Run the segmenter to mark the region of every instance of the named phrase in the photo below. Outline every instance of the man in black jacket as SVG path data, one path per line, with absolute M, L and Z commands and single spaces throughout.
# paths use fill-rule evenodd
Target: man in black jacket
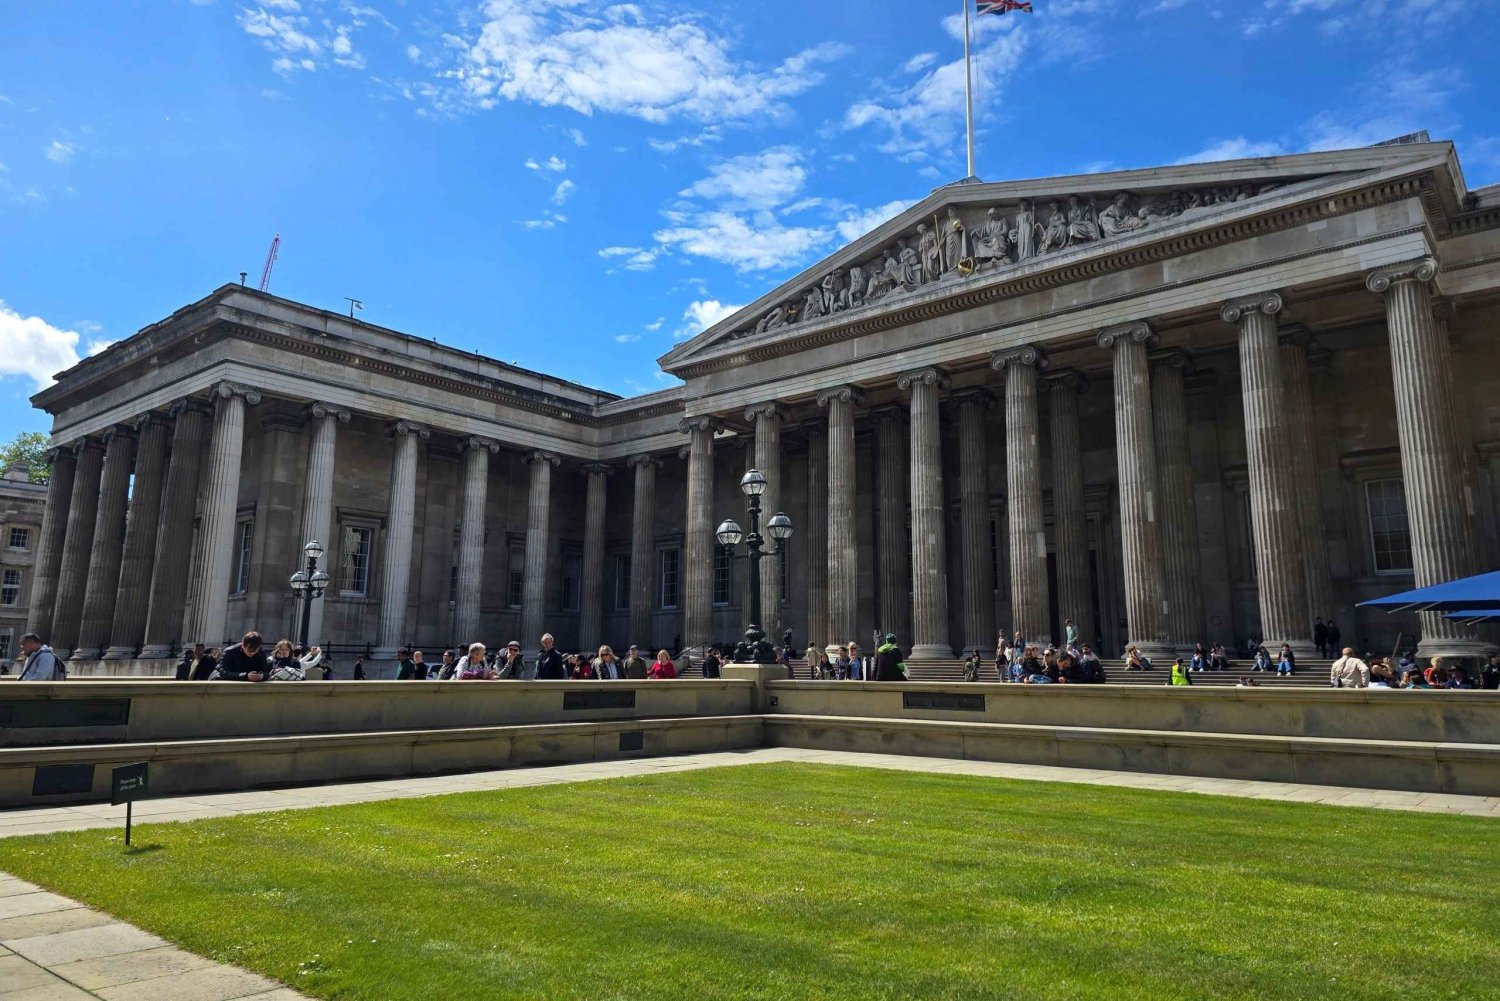
M 877 649 L 874 661 L 874 681 L 907 681 L 900 649 L 896 645 L 896 634 L 886 632 L 883 643 Z
M 262 647 L 263 643 L 261 635 L 254 630 L 244 635 L 239 645 L 225 650 L 218 663 L 215 680 L 226 680 L 256 682 L 264 681 L 272 667 Z
M 191 680 L 198 681 L 207 680 L 215 665 L 215 660 L 205 649 L 203 643 L 198 643 L 190 650 L 184 650 L 182 659 L 177 666 L 176 673 L 176 680 Z
M 541 637 L 541 652 L 538 657 L 536 675 L 537 680 L 566 680 L 568 675 L 565 663 L 561 654 L 554 649 L 554 637 L 548 632 Z

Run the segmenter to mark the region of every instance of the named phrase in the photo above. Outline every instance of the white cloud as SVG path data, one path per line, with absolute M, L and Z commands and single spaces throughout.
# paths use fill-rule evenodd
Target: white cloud
M 550 200 L 555 204 L 561 205 L 565 203 L 571 194 L 576 188 L 575 183 L 569 179 L 564 179 L 557 186 Z
M 683 313 L 683 323 L 674 334 L 674 340 L 682 340 L 695 336 L 739 310 L 743 306 L 725 304 L 716 299 L 692 301 Z
M 816 65 L 843 55 L 847 47 L 830 43 L 807 49 L 766 72 L 744 64 L 732 56 L 729 40 L 709 32 L 691 16 L 658 15 L 631 4 L 589 9 L 576 0 L 490 0 L 483 6 L 483 24 L 453 77 L 467 101 L 487 109 L 502 100 L 566 106 L 587 116 L 599 111 L 629 115 L 657 123 L 681 117 L 706 121 L 784 116 L 783 100 L 811 89 L 823 79 Z
M 1175 160 L 1174 164 L 1181 165 L 1247 158 L 1275 156 L 1287 152 L 1278 141 L 1253 141 L 1241 136 L 1231 138 L 1218 140 L 1192 154 Z
M 614 337 L 615 343 L 624 344 L 638 342 L 642 337 L 638 334 L 621 334 Z
M 665 321 L 665 317 L 659 317 L 654 321 L 644 325 L 647 331 L 655 332 L 661 328 Z
M 587 139 L 583 132 L 577 128 L 567 128 L 563 130 L 565 135 L 578 147 L 584 147 L 588 145 Z
M 243 9 L 238 18 L 238 23 L 245 32 L 262 40 L 264 45 L 269 49 L 287 56 L 298 53 L 304 53 L 309 56 L 318 56 L 323 50 L 323 44 L 302 31 L 307 19 L 303 17 L 282 17 L 269 13 L 263 9 Z
M 48 160 L 57 164 L 66 164 L 71 162 L 78 148 L 74 143 L 57 140 L 53 140 L 45 150 L 45 155 Z
M 413 63 L 420 63 L 423 58 L 423 52 L 421 48 L 414 44 L 408 44 L 405 51 L 407 59 Z
M 0 377 L 24 376 L 31 378 L 38 390 L 52 384 L 54 375 L 78 363 L 79 332 L 54 327 L 38 316 L 24 317 L 0 299 Z M 108 345 L 108 341 L 93 341 L 88 348 L 92 355 Z
M 631 246 L 611 246 L 600 249 L 597 253 L 600 257 L 606 259 L 620 259 L 622 268 L 632 271 L 647 271 L 652 269 L 657 258 L 662 251 L 658 248 L 646 248 Z M 657 329 L 652 326 L 647 329 Z
M 555 155 L 550 155 L 544 166 L 547 170 L 553 172 L 562 172 L 566 170 L 567 166 L 566 162 Z
M 915 203 L 911 200 L 894 200 L 878 207 L 853 213 L 837 223 L 837 230 L 841 238 L 846 242 L 852 242 L 900 213 Z
M 550 210 L 544 210 L 539 218 L 522 220 L 515 220 L 518 224 L 529 230 L 549 230 L 568 221 L 567 216 Z
M 912 57 L 904 64 L 902 68 L 904 72 L 913 73 L 923 70 L 937 60 L 937 55 L 932 52 L 924 52 Z
M 801 190 L 806 181 L 808 171 L 801 165 L 802 153 L 791 146 L 779 146 L 757 153 L 737 156 L 712 166 L 708 175 L 682 191 L 681 195 L 722 201 L 730 206 L 757 209 L 771 208 L 780 205 Z
M 756 213 L 747 218 L 725 210 L 711 210 L 698 213 L 686 224 L 658 230 L 653 236 L 659 244 L 680 249 L 689 254 L 726 263 L 741 271 L 762 271 L 787 267 L 805 259 L 810 252 L 826 245 L 830 235 L 825 229 L 803 226 L 785 226 L 770 212 Z

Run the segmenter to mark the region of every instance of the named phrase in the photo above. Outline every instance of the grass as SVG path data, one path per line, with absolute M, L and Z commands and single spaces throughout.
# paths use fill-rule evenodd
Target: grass
M 119 831 L 86 831 L 0 841 L 0 868 L 111 912 L 190 949 L 267 974 L 316 997 L 346 999 L 625 999 L 1320 998 L 1500 998 L 1500 902 L 1494 820 L 790 763 L 760 765 L 138 827 L 135 852 L 126 853 Z

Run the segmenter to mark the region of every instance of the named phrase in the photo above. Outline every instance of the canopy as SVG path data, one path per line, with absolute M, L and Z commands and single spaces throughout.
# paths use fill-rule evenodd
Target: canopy
M 1500 610 L 1500 570 L 1407 591 L 1358 603 L 1362 606 L 1372 606 L 1385 608 L 1390 611 L 1429 611 L 1462 613 L 1470 617 Z
M 1500 610 L 1492 609 L 1465 609 L 1447 613 L 1444 617 L 1451 620 L 1461 621 L 1467 624 L 1478 624 L 1500 620 Z

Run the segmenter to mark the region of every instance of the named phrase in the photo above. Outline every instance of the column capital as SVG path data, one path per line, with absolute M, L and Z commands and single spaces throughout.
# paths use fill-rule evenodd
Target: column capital
M 1039 372 L 1045 371 L 1050 364 L 1045 352 L 1039 346 L 1027 344 L 992 353 L 989 360 L 990 367 L 998 371 L 1019 366 L 1035 368 Z
M 763 416 L 784 421 L 789 417 L 789 411 L 785 405 L 777 401 L 769 401 L 764 403 L 753 405 L 745 409 L 745 420 L 753 422 Z
M 207 415 L 212 412 L 212 406 L 210 402 L 196 397 L 186 397 L 173 402 L 169 409 L 170 416 L 175 419 L 188 412 L 197 413 Z
M 663 463 L 663 459 L 657 455 L 644 453 L 630 456 L 625 461 L 626 466 L 633 469 L 644 466 L 648 466 L 660 467 Z
M 927 366 L 902 373 L 897 380 L 897 385 L 901 390 L 909 392 L 916 386 L 932 386 L 939 390 L 946 389 L 950 381 L 948 374 L 941 368 L 934 366 Z
M 971 387 L 956 392 L 950 395 L 949 402 L 959 406 L 976 405 L 987 411 L 994 411 L 997 407 L 997 402 L 994 394 L 984 387 Z
M 1134 321 L 1103 328 L 1096 335 L 1096 343 L 1099 347 L 1107 349 L 1123 343 L 1144 343 L 1148 348 L 1156 341 L 1156 335 L 1147 321 Z
M 580 468 L 583 473 L 590 474 L 602 474 L 606 476 L 612 475 L 616 469 L 612 464 L 596 461 L 583 463 Z
M 705 431 L 716 434 L 724 429 L 725 425 L 720 419 L 711 415 L 702 415 L 693 417 L 684 418 L 678 422 L 678 430 L 682 433 L 692 434 Z
M 877 422 L 889 420 L 904 422 L 909 418 L 909 411 L 906 406 L 898 404 L 886 404 L 870 408 L 865 415 L 870 419 Z
M 102 432 L 101 437 L 103 443 L 107 446 L 116 437 L 135 439 L 136 437 L 136 432 L 132 426 L 122 425 L 116 425 L 108 428 Z
M 351 411 L 336 405 L 320 401 L 316 401 L 308 405 L 305 409 L 306 416 L 313 418 L 332 418 L 341 423 L 349 423 L 352 418 Z
M 1456 302 L 1451 297 L 1441 296 L 1434 296 L 1431 300 L 1431 308 L 1434 319 L 1440 322 L 1446 322 L 1451 319 L 1456 311 Z
M 466 438 L 461 444 L 461 450 L 483 450 L 492 455 L 497 454 L 499 450 L 499 443 L 492 439 L 478 435 Z
M 168 422 L 168 416 L 157 411 L 149 411 L 138 416 L 133 423 L 133 428 L 137 434 L 144 432 L 149 426 L 166 426 Z
M 533 450 L 526 453 L 523 457 L 523 462 L 529 464 L 536 463 L 545 464 L 555 467 L 559 466 L 561 461 L 560 456 L 555 453 L 543 450 Z
M 1148 361 L 1152 368 L 1164 367 L 1179 370 L 1184 377 L 1190 375 L 1197 369 L 1192 355 L 1183 349 L 1172 348 L 1148 353 Z
M 105 443 L 105 439 L 95 436 L 85 436 L 57 447 L 70 449 L 75 456 L 81 455 L 83 451 L 91 447 L 102 449 Z
M 1092 386 L 1085 373 L 1077 369 L 1069 368 L 1059 370 L 1044 377 L 1042 381 L 1044 388 L 1053 390 L 1059 387 L 1076 392 L 1080 395 L 1086 394 Z
M 50 464 L 54 464 L 61 458 L 65 456 L 76 454 L 76 450 L 70 446 L 66 445 L 54 445 L 45 450 L 44 457 Z
M 1295 324 L 1280 328 L 1278 335 L 1278 342 L 1284 346 L 1290 346 L 1299 347 L 1305 350 L 1311 350 L 1315 343 L 1314 335 L 1306 326 Z
M 402 435 L 414 435 L 417 439 L 428 440 L 431 436 L 431 432 L 427 426 L 406 420 L 398 419 L 387 424 L 384 429 L 385 436 L 392 438 Z
M 817 394 L 816 402 L 819 407 L 828 407 L 832 402 L 850 403 L 857 405 L 863 404 L 865 399 L 865 393 L 858 385 L 844 384 L 821 391 Z
M 1438 262 L 1430 256 L 1371 271 L 1366 277 L 1366 286 L 1369 291 L 1378 294 L 1383 294 L 1394 285 L 1409 281 L 1413 281 L 1425 284 L 1435 280 L 1438 270 Z
M 236 396 L 242 397 L 248 405 L 255 405 L 260 403 L 262 398 L 260 390 L 227 380 L 216 384 L 210 391 L 210 396 L 215 400 L 226 400 Z
M 1221 309 L 1221 317 L 1226 323 L 1237 324 L 1245 317 L 1257 313 L 1273 316 L 1280 312 L 1284 306 L 1283 298 L 1278 291 L 1268 291 L 1248 296 L 1239 297 L 1225 302 Z

